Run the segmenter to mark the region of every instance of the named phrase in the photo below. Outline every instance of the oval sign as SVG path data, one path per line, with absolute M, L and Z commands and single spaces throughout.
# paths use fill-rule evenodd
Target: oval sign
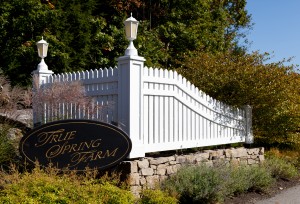
M 95 168 L 102 170 L 116 165 L 128 156 L 131 150 L 132 144 L 130 139 L 125 132 L 114 126 L 103 122 L 88 120 L 62 120 L 45 124 L 34 129 L 23 137 L 20 142 L 20 151 L 27 161 L 34 163 L 38 161 L 41 166 L 48 166 L 50 163 L 54 166 L 60 169 L 66 169 L 83 171 L 87 168 Z

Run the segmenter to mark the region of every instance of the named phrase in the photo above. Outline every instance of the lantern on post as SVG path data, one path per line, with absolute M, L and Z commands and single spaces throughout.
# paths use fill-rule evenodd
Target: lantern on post
M 41 62 L 38 65 L 38 69 L 36 70 L 48 70 L 48 66 L 46 64 L 44 60 L 45 57 L 47 57 L 48 45 L 48 44 L 43 38 L 42 36 L 42 40 L 41 40 L 36 43 L 38 52 L 38 56 L 41 58 Z
M 138 22 L 135 18 L 132 17 L 132 13 L 131 16 L 131 17 L 126 19 L 124 23 L 125 27 L 126 37 L 130 42 L 128 47 L 125 52 L 125 55 L 138 55 L 137 49 L 134 47 L 133 40 L 135 40 L 137 38 Z

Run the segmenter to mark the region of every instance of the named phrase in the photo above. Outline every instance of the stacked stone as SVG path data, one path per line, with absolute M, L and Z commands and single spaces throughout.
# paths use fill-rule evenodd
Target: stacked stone
M 202 163 L 212 167 L 217 164 L 221 164 L 223 163 L 227 164 L 242 165 L 257 165 L 264 161 L 264 148 L 253 148 L 249 149 L 243 148 L 232 148 L 229 149 L 206 150 L 202 152 L 191 153 L 186 155 L 177 155 L 165 157 L 161 157 L 155 158 L 152 157 L 142 158 L 138 160 L 129 161 L 125 162 L 130 166 L 129 174 L 131 189 L 134 194 L 138 196 L 140 191 L 147 188 L 155 188 L 159 183 L 173 174 L 177 172 L 180 167 L 186 165 L 198 165 Z

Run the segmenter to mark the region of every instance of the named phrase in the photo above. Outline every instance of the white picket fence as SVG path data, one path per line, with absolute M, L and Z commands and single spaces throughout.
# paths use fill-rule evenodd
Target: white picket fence
M 242 142 L 253 143 L 253 137 L 251 128 L 251 107 L 247 106 L 240 108 L 234 108 L 212 98 L 207 95 L 193 85 L 175 71 L 149 68 L 143 66 L 143 60 L 136 60 L 131 58 L 121 59 L 117 68 L 101 69 L 79 72 L 49 75 L 45 79 L 42 86 L 56 82 L 64 82 L 81 81 L 85 87 L 86 95 L 94 97 L 95 105 L 102 106 L 101 113 L 93 113 L 89 115 L 89 110 L 83 114 L 77 113 L 85 107 L 74 109 L 71 104 L 60 104 L 61 109 L 59 112 L 66 118 L 83 118 L 97 120 L 101 120 L 110 123 L 118 124 L 121 129 L 128 133 L 133 143 L 133 148 L 129 158 L 145 156 L 145 153 L 207 146 Z M 35 121 L 44 123 L 52 120 L 51 106 L 45 104 L 44 112 L 36 114 Z

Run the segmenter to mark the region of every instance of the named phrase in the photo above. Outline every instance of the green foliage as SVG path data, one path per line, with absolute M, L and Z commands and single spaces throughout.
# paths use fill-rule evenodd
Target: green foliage
M 1 173 L 2 179 L 0 184 L 3 188 L 0 192 L 0 202 L 3 203 L 77 203 L 113 203 L 132 204 L 135 200 L 131 192 L 120 188 L 108 182 L 101 182 L 101 180 L 84 176 L 78 176 L 74 174 L 68 174 L 58 175 L 56 171 L 53 169 L 46 171 L 37 168 L 31 173 L 25 173 L 21 174 L 17 172 L 14 172 L 10 174 Z
M 0 21 L 1 25 L 0 32 L 0 67 L 6 75 L 13 79 L 13 84 L 20 83 L 27 86 L 30 82 L 30 75 L 32 71 L 36 69 L 39 59 L 37 55 L 35 43 L 40 40 L 42 36 L 49 44 L 49 50 L 46 62 L 51 70 L 55 72 L 62 72 L 91 69 L 115 65 L 115 58 L 123 54 L 126 43 L 124 36 L 123 26 L 116 23 L 111 24 L 104 18 L 98 15 L 94 15 L 97 5 L 95 0 L 81 1 L 58 1 L 53 5 L 44 4 L 39 0 L 20 0 L 12 1 L 4 0 L 0 9 Z M 120 15 L 118 22 L 122 22 L 124 15 Z M 16 76 L 16 70 L 18 70 L 18 74 Z
M 174 204 L 178 203 L 177 199 L 173 197 L 170 196 L 164 192 L 160 190 L 152 190 L 148 189 L 141 192 L 141 198 L 138 203 L 143 204 Z
M 300 75 L 292 70 L 293 67 L 284 67 L 282 62 L 267 64 L 264 62 L 269 58 L 267 54 L 261 54 L 255 53 L 244 55 L 235 55 L 231 52 L 211 54 L 199 52 L 192 57 L 186 58 L 185 67 L 179 70 L 182 74 L 200 89 L 208 94 L 212 97 L 231 105 L 240 107 L 247 104 L 251 105 L 253 109 L 253 126 L 254 134 L 261 143 L 272 145 L 293 143 L 289 138 L 296 133 L 300 123 L 300 94 L 299 89 L 295 88 L 299 85 Z
M 140 52 L 147 60 L 151 60 L 150 63 L 146 61 L 146 66 L 152 66 L 153 62 L 152 55 L 158 55 L 162 56 L 154 65 L 163 68 L 168 68 L 181 67 L 183 58 L 190 55 L 197 50 L 208 52 L 224 51 L 229 50 L 234 50 L 237 45 L 236 41 L 240 37 L 242 37 L 241 28 L 245 29 L 250 27 L 250 17 L 245 9 L 246 1 L 230 1 L 198 0 L 178 0 L 172 1 L 166 0 L 162 1 L 155 0 L 153 1 L 141 1 L 142 5 L 136 9 L 137 16 L 142 20 L 141 25 L 142 29 L 149 31 L 141 34 L 141 38 L 137 39 Z M 154 48 L 157 52 L 155 53 L 151 52 Z M 143 48 L 144 44 L 148 46 Z M 144 41 L 145 37 L 148 41 Z M 155 36 L 157 38 L 151 38 Z
M 284 158 L 277 157 L 273 155 L 269 155 L 268 158 L 265 163 L 266 168 L 271 172 L 272 176 L 278 179 L 280 178 L 287 179 L 295 178 L 295 177 L 299 176 L 299 173 L 297 168 L 292 164 L 283 159 Z
M 49 44 L 49 49 L 46 61 L 50 69 L 57 73 L 81 70 L 85 70 L 116 65 L 116 58 L 123 55 L 128 42 L 125 38 L 123 22 L 132 10 L 134 15 L 140 22 L 138 38 L 135 43 L 140 55 L 144 56 L 147 60 L 145 65 L 169 68 L 180 67 L 184 56 L 190 55 L 196 50 L 202 50 L 211 52 L 228 50 L 234 48 L 241 29 L 249 27 L 250 17 L 245 9 L 246 1 L 242 1 L 190 0 L 179 1 L 159 0 L 146 1 L 140 0 L 121 1 L 115 0 L 101 0 L 48 1 L 34 0 L 3 0 L 0 10 L 0 69 L 13 80 L 13 85 L 19 83 L 23 85 L 30 84 L 30 74 L 36 67 L 39 61 L 35 44 L 43 37 Z
M 189 166 L 181 168 L 177 173 L 162 183 L 162 188 L 170 194 L 177 198 L 182 203 L 212 203 L 222 201 L 229 195 L 245 192 L 250 190 L 265 191 L 274 181 L 270 173 L 267 168 L 256 166 L 228 166 L 220 165 L 216 167 L 209 167 L 205 165 L 195 166 Z

